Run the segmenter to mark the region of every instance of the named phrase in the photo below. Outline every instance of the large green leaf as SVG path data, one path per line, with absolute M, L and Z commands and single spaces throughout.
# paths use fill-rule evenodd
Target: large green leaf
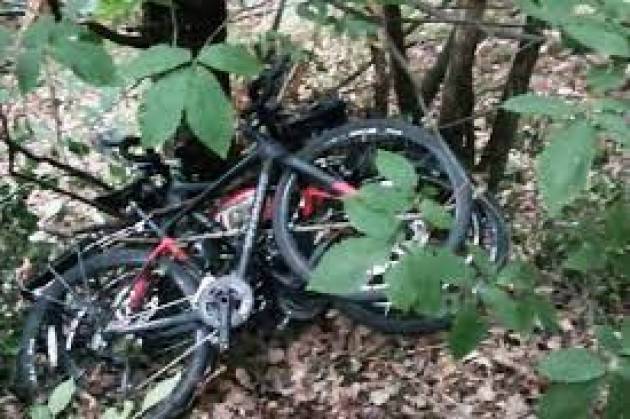
M 587 79 L 589 87 L 599 92 L 605 92 L 616 89 L 622 86 L 626 80 L 625 73 L 625 68 L 622 66 L 607 66 L 605 67 L 592 67 L 587 74 Z
M 351 224 L 358 230 L 366 235 L 384 240 L 390 240 L 400 225 L 400 221 L 395 217 L 400 213 L 407 209 L 411 204 L 411 194 L 390 185 L 385 185 L 378 183 L 370 183 L 361 187 L 358 193 L 344 200 L 344 209 L 350 219 Z
M 364 285 L 368 277 L 367 271 L 376 265 L 381 265 L 388 259 L 391 249 L 388 244 L 380 240 L 362 237 L 363 238 L 350 238 L 332 246 L 323 256 L 314 271 L 308 284 L 308 290 L 330 294 L 344 294 L 359 291 L 362 285 Z
M 141 414 L 145 412 L 162 401 L 163 400 L 170 395 L 179 383 L 181 378 L 181 370 L 174 375 L 174 376 L 159 382 L 150 390 L 146 394 L 143 400 L 140 413 Z
M 249 77 L 254 77 L 259 74 L 263 67 L 256 57 L 250 54 L 243 46 L 237 45 L 232 45 L 223 43 L 209 45 L 203 48 L 197 57 L 198 62 L 215 69 Z
M 538 408 L 538 417 L 541 419 L 587 419 L 591 417 L 590 411 L 590 407 L 597 395 L 599 382 L 595 380 L 590 382 L 568 384 L 562 383 L 554 384 L 549 388 L 540 401 Z
M 22 45 L 31 49 L 41 49 L 45 47 L 55 26 L 54 18 L 49 14 L 44 14 L 37 19 L 34 23 L 27 28 L 22 37 Z
M 584 273 L 594 270 L 605 268 L 606 258 L 605 250 L 599 245 L 588 242 L 584 242 L 579 248 L 569 253 L 564 265 L 565 269 L 577 271 Z
M 192 57 L 190 50 L 170 46 L 163 44 L 159 44 L 143 51 L 132 61 L 127 66 L 125 70 L 125 74 L 134 79 L 140 79 L 170 71 L 191 61 Z
M 70 378 L 57 386 L 52 392 L 49 397 L 47 405 L 51 413 L 55 416 L 64 410 L 69 404 L 76 389 L 76 387 L 73 379 Z
M 532 291 L 538 279 L 538 272 L 535 267 L 528 263 L 521 261 L 513 261 L 503 267 L 497 276 L 497 284 L 512 287 L 515 289 L 522 291 Z
M 40 50 L 32 49 L 26 49 L 18 56 L 16 64 L 16 70 L 19 89 L 22 94 L 26 94 L 36 88 L 38 84 L 42 54 Z
M 51 414 L 50 410 L 46 405 L 36 404 L 32 406 L 31 406 L 29 410 L 29 418 L 32 419 L 53 419 L 53 415 Z
M 630 397 L 627 396 L 630 394 L 630 378 L 616 373 L 610 375 L 606 408 L 604 412 L 604 419 L 627 419 L 630 414 Z
M 578 21 L 563 25 L 563 29 L 573 38 L 582 44 L 599 52 L 604 54 L 625 57 L 630 57 L 630 46 L 628 42 L 627 35 L 625 35 L 615 27 L 599 21 L 581 19 Z
M 75 75 L 87 83 L 98 86 L 112 85 L 116 82 L 117 78 L 116 68 L 110 55 L 108 54 L 103 45 L 66 38 L 59 38 L 53 43 L 51 51 L 56 60 L 72 70 Z
M 621 354 L 630 357 L 630 317 L 624 319 L 622 323 L 621 330 L 621 339 L 622 343 Z M 630 376 L 628 379 L 630 380 Z
M 215 76 L 207 70 L 200 67 L 191 71 L 187 95 L 185 103 L 186 121 L 193 132 L 207 147 L 222 157 L 226 157 L 230 147 L 234 132 L 234 112 L 231 102 L 226 96 Z
M 507 99 L 501 106 L 505 109 L 513 112 L 520 113 L 538 115 L 543 115 L 555 117 L 566 117 L 574 114 L 576 111 L 575 107 L 562 99 L 558 97 L 549 96 L 542 96 L 534 94 L 524 94 Z
M 421 211 L 423 220 L 433 227 L 440 229 L 450 229 L 454 223 L 453 217 L 444 207 L 433 200 L 426 198 L 428 199 L 423 199 L 420 205 L 420 211 Z
M 498 288 L 490 286 L 483 289 L 481 295 L 483 301 L 490 310 L 493 315 L 507 328 L 520 332 L 529 332 L 533 324 L 536 314 L 532 305 L 525 300 L 521 301 L 514 300 L 508 293 Z
M 592 117 L 595 124 L 605 131 L 605 134 L 616 141 L 622 146 L 630 148 L 630 125 L 623 116 L 610 113 L 599 113 L 592 116 Z
M 622 341 L 617 335 L 615 331 L 611 326 L 605 325 L 600 325 L 595 328 L 595 334 L 597 338 L 597 342 L 600 350 L 605 350 L 616 354 L 620 353 L 623 348 Z
M 590 381 L 599 378 L 605 374 L 606 368 L 602 361 L 595 355 L 586 349 L 582 348 L 568 348 L 570 349 L 559 350 L 551 353 L 539 363 L 538 368 L 539 372 L 546 377 L 555 382 L 570 383 Z
M 139 122 L 142 134 L 142 142 L 147 147 L 155 147 L 160 145 L 173 136 L 182 119 L 182 114 L 186 98 L 190 72 L 187 69 L 169 74 L 164 77 L 157 80 L 145 94 L 143 100 L 139 114 Z
M 442 288 L 445 283 L 458 284 L 466 282 L 471 278 L 472 274 L 471 268 L 466 265 L 463 259 L 455 255 L 446 249 L 421 248 L 413 251 L 407 255 L 396 265 L 385 274 L 385 280 L 388 285 L 387 293 L 394 306 L 404 311 L 414 311 L 421 314 L 435 315 L 443 312 L 443 301 Z
M 378 171 L 380 174 L 393 182 L 395 186 L 405 190 L 413 190 L 417 184 L 418 176 L 413 165 L 406 158 L 391 152 L 384 150 L 378 150 L 376 158 L 376 164 Z
M 449 335 L 449 347 L 453 355 L 458 359 L 463 357 L 472 351 L 483 339 L 486 335 L 488 328 L 487 323 L 480 317 L 476 307 L 473 305 L 468 305 L 458 312 Z
M 596 153 L 596 134 L 593 128 L 585 121 L 580 120 L 571 123 L 563 129 L 558 130 L 552 135 L 551 142 L 538 157 L 536 168 L 538 181 L 544 204 L 552 216 L 558 215 L 563 207 L 574 199 L 586 187 L 590 168 Z
M 0 27 L 0 56 L 4 56 L 7 48 L 10 45 L 12 36 L 11 37 L 11 32 L 7 29 Z

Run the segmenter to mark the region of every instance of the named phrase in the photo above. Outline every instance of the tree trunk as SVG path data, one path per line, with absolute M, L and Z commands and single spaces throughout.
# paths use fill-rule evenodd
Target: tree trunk
M 488 186 L 490 190 L 496 190 L 503 176 L 509 153 L 512 147 L 518 126 L 519 114 L 499 109 L 494 122 L 491 136 L 482 156 L 479 166 L 479 170 L 488 171 Z M 519 44 L 519 48 L 516 54 L 504 88 L 501 101 L 527 92 L 532 72 L 537 61 L 542 43 L 523 39 Z M 525 32 L 536 35 L 540 35 L 539 24 L 533 19 L 528 17 Z
M 453 29 L 450 34 L 435 63 L 432 68 L 427 71 L 422 81 L 421 90 L 421 95 L 427 107 L 429 107 L 435 98 L 439 90 L 447 70 L 449 61 L 450 53 L 454 41 L 455 29 Z
M 391 60 L 391 71 L 393 78 L 393 84 L 396 95 L 397 101 L 401 114 L 410 116 L 414 122 L 418 122 L 423 114 L 416 95 L 413 83 L 397 60 L 392 58 Z M 385 29 L 392 43 L 402 54 L 406 59 L 405 37 L 403 31 L 401 10 L 399 5 L 385 5 L 383 8 L 383 13 L 385 24 Z
M 480 38 L 480 31 L 475 25 L 467 25 L 456 28 L 452 47 L 450 54 L 448 68 L 444 83 L 439 121 L 440 126 L 452 123 L 471 116 L 474 109 L 473 68 L 476 48 Z M 474 163 L 474 127 L 472 119 L 463 123 L 455 124 L 441 131 L 443 135 L 454 151 L 468 167 L 472 167 Z M 464 20 L 471 21 L 480 21 L 485 10 L 486 0 L 460 0 L 459 6 L 466 7 L 464 14 Z
M 389 108 L 389 93 L 390 87 L 389 78 L 387 70 L 387 62 L 385 53 L 383 49 L 376 45 L 372 45 L 370 48 L 375 73 L 374 86 L 374 96 L 373 116 L 378 117 L 387 117 Z

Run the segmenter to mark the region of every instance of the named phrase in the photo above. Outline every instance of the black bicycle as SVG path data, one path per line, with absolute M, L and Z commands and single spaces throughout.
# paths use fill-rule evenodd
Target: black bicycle
M 300 151 L 294 153 L 268 129 L 274 110 L 259 99 L 240 131 L 252 142 L 239 161 L 213 181 L 205 184 L 164 183 L 157 196 L 176 196 L 159 209 L 128 199 L 131 224 L 82 241 L 31 284 L 25 292 L 36 297 L 25 323 L 16 380 L 20 394 L 35 400 L 45 397 L 61 381 L 69 379 L 108 406 L 135 399 L 156 385 L 168 387 L 167 396 L 138 410 L 148 417 L 174 417 L 187 407 L 197 385 L 213 366 L 217 353 L 230 348 L 235 330 L 256 320 L 261 312 L 278 308 L 288 318 L 308 319 L 332 303 L 356 320 L 387 332 L 430 332 L 448 327 L 448 317 L 429 318 L 398 312 L 389 305 L 381 272 L 395 265 L 398 256 L 393 248 L 391 261 L 366 272 L 366 286 L 354 294 L 331 296 L 304 292 L 314 266 L 331 243 L 356 234 L 344 210 L 343 200 L 367 182 L 380 182 L 375 160 L 378 149 L 401 155 L 414 164 L 418 178 L 418 192 L 430 186 L 437 202 L 452 214 L 453 222 L 448 230 L 435 229 L 423 221 L 421 212 L 411 210 L 402 214 L 400 241 L 420 245 L 436 243 L 458 251 L 466 240 L 484 246 L 499 263 L 507 252 L 505 224 L 491 201 L 473 198 L 470 180 L 447 147 L 426 130 L 395 120 L 370 120 L 346 123 L 308 139 Z

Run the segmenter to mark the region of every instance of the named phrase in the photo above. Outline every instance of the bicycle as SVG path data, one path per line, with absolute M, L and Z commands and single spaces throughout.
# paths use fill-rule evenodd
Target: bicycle
M 382 288 L 373 286 L 355 294 L 333 296 L 313 295 L 304 291 L 314 262 L 313 252 L 344 234 L 355 234 L 343 214 L 342 198 L 355 194 L 362 182 L 378 177 L 373 164 L 374 152 L 384 149 L 401 154 L 414 163 L 420 180 L 438 190 L 439 200 L 453 212 L 453 226 L 447 231 L 437 231 L 433 240 L 456 250 L 468 236 L 473 204 L 470 180 L 447 148 L 425 130 L 396 120 L 372 120 L 343 124 L 309 140 L 301 151 L 293 153 L 261 128 L 271 109 L 258 108 L 240 128 L 253 142 L 240 161 L 211 183 L 172 186 L 161 192 L 180 194 L 176 204 L 147 213 L 145 208 L 132 202 L 133 223 L 82 245 L 60 264 L 55 264 L 25 292 L 36 294 L 36 301 L 26 320 L 18 363 L 17 384 L 22 393 L 36 398 L 49 391 L 58 376 L 70 378 L 112 402 L 119 402 L 141 392 L 165 374 L 173 384 L 168 396 L 141 412 L 151 417 L 172 417 L 186 409 L 196 386 L 221 351 L 229 350 L 235 330 L 254 320 L 257 314 L 277 305 L 287 317 L 309 318 L 331 302 L 359 321 L 377 320 L 371 326 L 385 331 L 430 332 L 448 327 L 448 318 L 391 318 L 376 309 L 388 300 Z M 411 241 L 431 240 L 431 232 L 418 213 L 407 213 L 402 228 Z M 502 233 L 496 232 L 495 241 L 503 239 Z

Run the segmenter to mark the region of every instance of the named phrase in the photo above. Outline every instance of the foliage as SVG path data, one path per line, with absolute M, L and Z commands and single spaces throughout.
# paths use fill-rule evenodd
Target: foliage
M 591 410 L 599 392 L 605 392 L 607 396 L 604 418 L 621 419 L 628 413 L 630 406 L 627 396 L 627 390 L 630 386 L 630 319 L 626 319 L 617 331 L 609 326 L 599 326 L 598 331 L 598 351 L 594 352 L 581 348 L 572 348 L 553 352 L 539 363 L 539 372 L 553 383 L 550 390 L 544 395 L 539 407 L 539 414 L 542 419 L 557 419 L 569 417 L 591 417 Z

